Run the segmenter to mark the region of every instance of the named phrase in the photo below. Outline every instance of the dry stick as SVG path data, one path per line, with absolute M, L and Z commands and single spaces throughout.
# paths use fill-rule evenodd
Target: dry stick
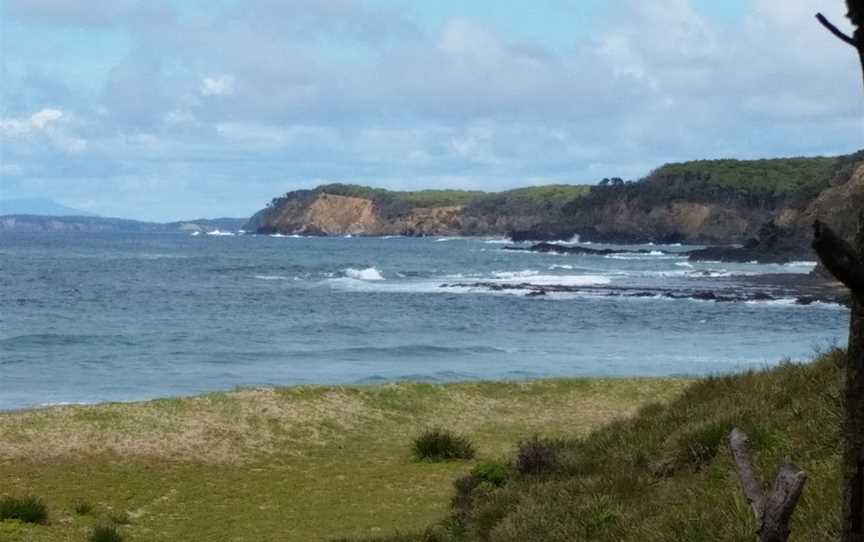
M 786 542 L 790 534 L 789 523 L 806 481 L 806 473 L 787 460 L 780 468 L 770 493 L 766 494 L 754 471 L 753 462 L 752 447 L 748 436 L 738 428 L 734 428 L 729 437 L 729 442 L 741 484 L 746 498 L 752 509 L 756 522 L 756 537 L 759 542 Z

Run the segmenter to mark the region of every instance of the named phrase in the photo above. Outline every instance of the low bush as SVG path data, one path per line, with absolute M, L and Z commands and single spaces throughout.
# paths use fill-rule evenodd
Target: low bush
M 123 536 L 115 525 L 101 525 L 94 528 L 89 538 L 89 542 L 123 542 Z
M 532 438 L 519 443 L 514 462 L 514 466 L 517 472 L 524 475 L 542 475 L 552 473 L 559 469 L 560 465 L 559 455 L 562 445 L 560 441 L 539 438 L 537 435 Z
M 90 515 L 93 510 L 93 506 L 87 502 L 82 501 L 77 503 L 73 506 L 73 511 L 78 515 Z
M 21 498 L 5 497 L 0 500 L 0 521 L 10 519 L 16 519 L 25 523 L 40 524 L 46 523 L 47 519 L 47 509 L 44 503 L 39 499 L 35 497 L 25 497 Z
M 499 462 L 489 461 L 479 463 L 470 473 L 481 481 L 496 487 L 501 487 L 505 485 L 510 475 L 510 470 L 508 466 Z
M 475 449 L 467 438 L 455 435 L 445 430 L 436 428 L 428 430 L 415 438 L 412 447 L 415 458 L 419 460 L 436 462 L 463 459 L 472 459 L 475 455 Z

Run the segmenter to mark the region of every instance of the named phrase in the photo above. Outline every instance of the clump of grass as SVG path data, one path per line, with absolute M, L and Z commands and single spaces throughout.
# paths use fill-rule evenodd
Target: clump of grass
M 690 429 L 682 434 L 677 440 L 676 445 L 678 449 L 676 459 L 681 464 L 686 464 L 698 469 L 710 463 L 716 455 L 721 446 L 725 441 L 732 427 L 730 422 L 712 420 Z
M 514 467 L 520 474 L 527 475 L 542 475 L 552 473 L 559 469 L 560 465 L 559 453 L 561 448 L 561 442 L 546 439 L 542 439 L 535 435 L 530 439 L 520 442 L 514 461 Z
M 89 537 L 89 542 L 123 542 L 123 536 L 115 525 L 99 525 L 94 528 Z
M 39 524 L 43 524 L 47 522 L 47 507 L 39 498 L 30 496 L 21 498 L 7 497 L 0 499 L 0 521 L 9 519 L 13 519 L 21 521 L 25 523 Z
M 493 461 L 487 461 L 479 464 L 472 469 L 471 475 L 477 478 L 481 481 L 496 487 L 503 487 L 507 482 L 510 475 L 510 470 L 507 465 Z
M 79 501 L 73 505 L 73 511 L 78 515 L 90 515 L 93 511 L 93 505 L 85 501 Z
M 464 459 L 472 459 L 476 454 L 474 447 L 468 439 L 439 428 L 435 428 L 426 431 L 414 439 L 412 450 L 415 458 L 422 461 L 429 461 L 434 462 Z

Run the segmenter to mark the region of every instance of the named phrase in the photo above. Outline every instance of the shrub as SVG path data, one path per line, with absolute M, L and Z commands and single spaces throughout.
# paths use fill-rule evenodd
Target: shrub
M 455 435 L 446 430 L 438 429 L 429 429 L 415 439 L 413 443 L 413 454 L 419 460 L 436 462 L 460 459 L 472 459 L 475 455 L 474 447 L 467 438 Z
M 527 475 L 539 475 L 548 474 L 558 470 L 560 466 L 559 455 L 562 444 L 561 442 L 544 439 L 535 436 L 531 439 L 523 441 L 519 444 L 514 463 L 514 467 L 520 474 Z
M 73 511 L 78 515 L 87 515 L 91 514 L 93 510 L 93 506 L 87 502 L 82 501 L 77 503 L 73 507 Z
M 509 477 L 509 470 L 508 466 L 498 462 L 488 461 L 479 464 L 472 469 L 471 475 L 482 481 L 490 484 L 496 487 L 501 487 L 506 484 Z
M 123 538 L 117 527 L 114 525 L 101 525 L 94 528 L 89 538 L 89 542 L 122 542 Z
M 35 497 L 27 497 L 21 498 L 5 497 L 0 500 L 0 520 L 12 519 L 16 519 L 26 523 L 41 524 L 47 522 L 47 508 L 41 500 Z

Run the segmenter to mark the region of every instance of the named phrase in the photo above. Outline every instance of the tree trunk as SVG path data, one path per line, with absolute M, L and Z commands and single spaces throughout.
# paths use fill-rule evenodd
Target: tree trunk
M 844 446 L 843 455 L 842 521 L 841 526 L 843 542 L 864 542 L 864 211 L 860 216 L 855 246 L 850 245 L 838 237 L 831 229 L 817 221 L 814 225 L 815 233 L 813 246 L 826 268 L 852 291 L 852 303 L 846 368 L 844 397 L 845 417 L 843 425 Z
M 845 392 L 845 404 L 846 414 L 844 432 L 845 442 L 843 472 L 844 476 L 843 507 L 843 541 L 848 542 L 864 542 L 864 301 L 864 290 L 853 291 L 846 373 Z M 861 217 L 856 243 L 856 248 L 860 263 L 864 258 L 864 216 Z

